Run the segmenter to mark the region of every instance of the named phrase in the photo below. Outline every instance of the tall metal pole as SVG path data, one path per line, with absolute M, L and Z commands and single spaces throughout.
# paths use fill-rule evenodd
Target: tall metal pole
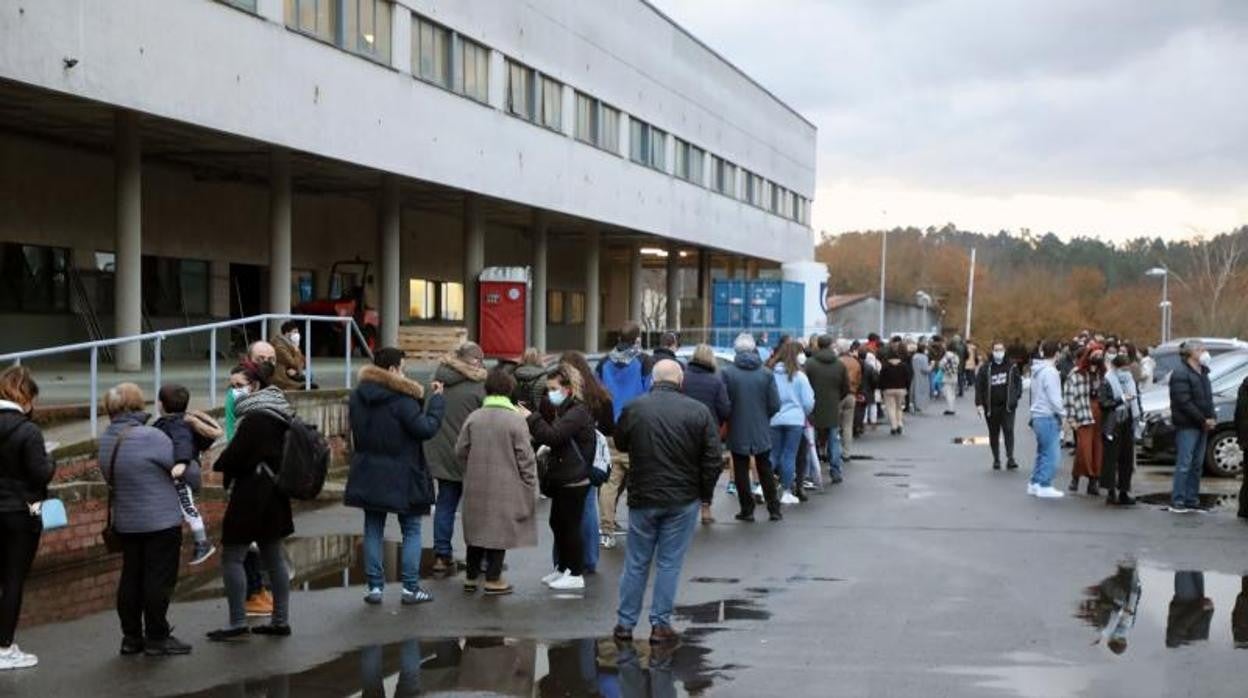
M 968 293 L 966 317 L 966 326 L 964 338 L 969 341 L 971 337 L 973 301 L 974 293 L 974 284 L 976 260 L 976 249 L 972 248 L 970 260 L 970 267 L 968 287 Z
M 1163 276 L 1162 322 L 1162 343 L 1168 342 L 1170 338 L 1170 304 L 1168 300 L 1168 268 Z
M 880 277 L 880 291 L 879 334 L 882 341 L 885 336 L 885 311 L 886 307 L 885 290 L 886 275 L 887 253 L 887 228 L 882 231 L 882 251 Z

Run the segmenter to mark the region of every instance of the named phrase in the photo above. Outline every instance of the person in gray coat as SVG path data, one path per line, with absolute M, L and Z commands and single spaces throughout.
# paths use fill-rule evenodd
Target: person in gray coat
M 482 406 L 485 396 L 484 382 L 488 373 L 483 365 L 484 357 L 481 347 L 472 342 L 465 342 L 451 354 L 444 358 L 435 370 L 433 382 L 443 386 L 445 411 L 438 433 L 424 444 L 424 453 L 431 473 L 437 481 L 437 493 L 434 508 L 434 574 L 444 575 L 454 571 L 453 545 L 455 518 L 463 492 L 464 467 L 457 457 L 455 449 L 460 430 L 470 414 Z
M 763 495 L 772 521 L 782 520 L 770 456 L 772 445 L 770 420 L 780 409 L 779 395 L 771 371 L 764 370 L 754 338 L 744 332 L 734 340 L 735 359 L 732 365 L 726 367 L 723 373 L 732 408 L 729 424 L 727 443 L 732 456 L 735 480 L 740 509 L 735 519 L 742 521 L 753 521 L 755 504 L 750 487 L 749 468 L 750 457 L 754 459 Z
M 910 400 L 914 414 L 921 414 L 930 402 L 931 392 L 931 363 L 926 344 L 911 347 L 911 354 L 912 376 L 910 392 Z
M 107 391 L 103 404 L 112 422 L 99 440 L 98 464 L 110 491 L 112 528 L 122 543 L 122 568 L 117 590 L 117 610 L 123 633 L 121 655 L 144 653 L 150 656 L 190 654 L 191 646 L 172 636 L 166 613 L 177 581 L 182 539 L 182 512 L 174 480 L 183 474 L 185 464 L 174 464 L 173 442 L 161 430 L 146 425 L 151 416 L 143 412 L 146 402 L 141 389 L 133 383 L 122 383 Z

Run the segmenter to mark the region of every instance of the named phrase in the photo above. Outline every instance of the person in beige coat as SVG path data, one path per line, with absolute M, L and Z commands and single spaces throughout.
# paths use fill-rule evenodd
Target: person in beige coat
M 464 466 L 462 526 L 467 549 L 464 591 L 475 593 L 484 560 L 485 566 L 484 590 L 487 595 L 510 594 L 514 588 L 501 577 L 505 552 L 510 549 L 537 546 L 535 509 L 537 488 L 537 468 L 527 423 L 509 399 L 515 389 L 515 379 L 503 369 L 495 367 L 487 376 L 484 387 L 486 394 L 482 407 L 470 414 L 460 430 L 455 449 L 457 459 Z

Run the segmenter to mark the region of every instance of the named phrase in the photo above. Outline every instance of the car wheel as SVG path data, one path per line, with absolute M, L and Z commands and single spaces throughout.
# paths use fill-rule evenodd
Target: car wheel
M 1235 431 L 1229 429 L 1219 431 L 1212 435 L 1207 449 L 1206 468 L 1206 473 L 1215 477 L 1234 477 L 1243 471 L 1244 465 L 1244 456 Z

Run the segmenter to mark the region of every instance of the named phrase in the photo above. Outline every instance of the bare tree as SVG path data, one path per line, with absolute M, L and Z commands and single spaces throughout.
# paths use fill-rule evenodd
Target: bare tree
M 1232 303 L 1227 307 L 1223 302 L 1237 287 L 1244 277 L 1240 262 L 1245 252 L 1242 235 L 1226 234 L 1208 239 L 1199 233 L 1186 247 L 1182 271 L 1171 270 L 1171 274 L 1186 293 L 1185 299 L 1192 309 L 1184 313 L 1193 318 L 1192 328 L 1195 333 L 1202 335 L 1234 334 L 1241 323 L 1243 311 L 1240 303 Z

